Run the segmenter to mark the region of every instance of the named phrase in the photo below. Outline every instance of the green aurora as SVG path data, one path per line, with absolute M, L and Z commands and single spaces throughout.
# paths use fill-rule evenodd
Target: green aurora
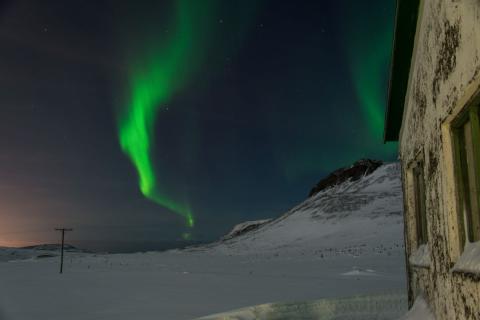
M 155 168 L 153 156 L 155 121 L 169 102 L 180 92 L 198 69 L 209 45 L 208 38 L 212 37 L 209 21 L 217 21 L 211 18 L 221 3 L 214 1 L 201 1 L 175 0 L 175 16 L 168 27 L 169 33 L 165 40 L 165 33 L 152 30 L 155 38 L 143 42 L 144 47 L 135 48 L 134 59 L 129 59 L 128 72 L 129 87 L 127 101 L 118 116 L 118 132 L 120 144 L 123 151 L 131 160 L 137 172 L 139 181 L 139 189 L 146 198 L 182 216 L 187 227 L 193 227 L 195 223 L 194 215 L 188 201 L 179 201 L 173 197 L 164 183 L 160 172 Z M 353 139 L 349 145 L 338 146 L 334 144 L 330 146 L 330 152 L 295 145 L 294 157 L 282 155 L 285 145 L 275 146 L 280 149 L 276 158 L 288 180 L 294 180 L 308 173 L 331 169 L 352 162 L 361 156 L 389 157 L 395 153 L 396 143 L 378 148 L 382 136 L 384 107 L 386 99 L 386 73 L 390 56 L 393 31 L 393 8 L 386 6 L 387 12 L 372 13 L 359 17 L 355 5 L 344 8 L 344 23 L 339 28 L 344 35 L 344 44 L 353 88 L 367 131 Z M 242 38 L 255 16 L 256 5 L 250 5 L 240 16 L 239 22 Z M 344 123 L 347 127 L 355 124 Z
M 376 14 L 371 17 L 370 21 L 358 21 L 358 18 L 353 20 L 349 34 L 348 44 L 349 48 L 347 49 L 349 56 L 353 85 L 365 120 L 368 126 L 373 138 L 377 140 L 383 136 L 385 104 L 386 104 L 386 82 L 391 52 L 391 48 L 393 41 L 393 17 L 390 16 L 391 12 L 379 12 L 383 14 Z
M 205 20 L 210 13 L 211 8 L 200 1 L 177 0 L 175 4 L 176 15 L 172 24 L 168 29 L 173 31 L 168 39 L 161 39 L 147 44 L 147 49 L 135 58 L 134 62 L 129 65 L 129 93 L 128 102 L 119 115 L 118 120 L 118 133 L 121 149 L 131 160 L 137 171 L 139 180 L 139 189 L 146 198 L 184 217 L 186 226 L 192 228 L 195 223 L 194 215 L 188 203 L 181 203 L 169 197 L 164 187 L 159 184 L 159 176 L 156 171 L 152 157 L 152 149 L 154 145 L 154 130 L 155 120 L 159 113 L 186 82 L 198 66 L 202 49 L 204 48 Z
M 329 112 L 327 107 L 324 116 L 333 120 L 342 128 L 341 132 L 351 135 L 349 139 L 345 140 L 340 145 L 334 140 L 326 139 L 322 142 L 323 148 L 312 148 L 314 141 L 309 144 L 293 144 L 289 153 L 284 152 L 285 148 L 284 140 L 277 147 L 277 155 L 285 177 L 290 181 L 315 173 L 324 173 L 342 166 L 348 165 L 362 157 L 385 159 L 391 159 L 395 156 L 397 149 L 397 143 L 390 143 L 383 145 L 384 114 L 387 98 L 387 88 L 388 70 L 393 40 L 394 2 L 385 2 L 376 10 L 364 11 L 364 2 L 346 1 L 339 4 L 337 26 L 342 49 L 345 54 L 345 62 L 350 83 L 355 106 L 359 111 L 359 118 L 343 117 L 340 112 Z M 352 98 L 333 93 L 339 90 L 339 86 L 325 84 L 328 90 L 323 91 L 322 104 L 332 100 L 342 108 L 348 109 L 346 105 L 352 103 Z M 307 115 L 292 115 L 302 120 L 295 120 L 303 126 L 302 132 L 308 132 L 307 138 L 316 136 L 316 131 L 329 133 L 318 127 L 318 120 Z M 320 57 L 315 63 L 322 63 L 329 58 Z M 298 140 L 306 139 L 303 135 L 298 135 Z

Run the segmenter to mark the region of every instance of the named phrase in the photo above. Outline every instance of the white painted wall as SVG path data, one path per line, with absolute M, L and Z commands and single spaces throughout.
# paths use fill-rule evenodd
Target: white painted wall
M 457 319 L 480 319 L 480 276 L 459 272 L 450 272 L 459 259 L 463 245 L 459 242 L 457 214 L 449 122 L 477 93 L 480 87 L 480 0 L 423 0 L 420 5 L 419 18 L 405 106 L 402 129 L 400 135 L 400 153 L 404 181 L 407 255 L 411 255 L 416 249 L 415 222 L 411 198 L 412 188 L 410 184 L 409 165 L 418 157 L 423 157 L 426 186 L 426 198 L 429 244 L 430 264 L 429 268 L 408 266 L 411 299 L 423 294 L 428 301 L 438 320 Z

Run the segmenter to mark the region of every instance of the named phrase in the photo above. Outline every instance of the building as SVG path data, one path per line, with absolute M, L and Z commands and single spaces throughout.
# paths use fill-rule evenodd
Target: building
M 399 156 L 402 166 L 405 212 L 405 234 L 409 303 L 413 302 L 419 295 L 424 297 L 438 320 L 467 319 L 480 319 L 480 113 L 480 0 L 398 0 L 385 132 L 385 141 L 399 141 Z

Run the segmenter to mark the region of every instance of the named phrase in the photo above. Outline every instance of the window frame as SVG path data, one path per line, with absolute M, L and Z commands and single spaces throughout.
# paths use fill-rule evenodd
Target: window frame
M 413 187 L 414 213 L 415 214 L 416 236 L 417 247 L 428 243 L 428 224 L 427 220 L 426 199 L 426 192 L 424 170 L 423 165 L 423 161 L 416 161 L 414 166 L 412 167 Z
M 428 223 L 427 219 L 426 196 L 426 187 L 425 182 L 424 167 L 421 152 L 410 165 L 411 187 L 411 207 L 413 211 L 413 217 L 415 225 L 415 241 L 417 250 L 420 246 L 428 244 Z
M 467 243 L 471 243 L 480 241 L 480 135 L 479 104 L 475 103 L 468 106 L 452 120 L 451 125 L 452 140 L 454 156 L 453 159 L 457 201 L 457 209 L 459 225 L 459 233 L 461 248 L 462 252 Z M 467 130 L 469 125 L 469 133 Z

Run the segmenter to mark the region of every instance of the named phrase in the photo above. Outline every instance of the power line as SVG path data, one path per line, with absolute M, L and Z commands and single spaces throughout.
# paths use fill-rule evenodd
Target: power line
M 55 228 L 55 231 L 60 231 L 62 232 L 61 247 L 61 255 L 60 270 L 60 274 L 64 273 L 63 272 L 63 268 L 64 252 L 64 242 L 65 232 L 68 231 L 73 231 L 73 229 L 71 228 Z

